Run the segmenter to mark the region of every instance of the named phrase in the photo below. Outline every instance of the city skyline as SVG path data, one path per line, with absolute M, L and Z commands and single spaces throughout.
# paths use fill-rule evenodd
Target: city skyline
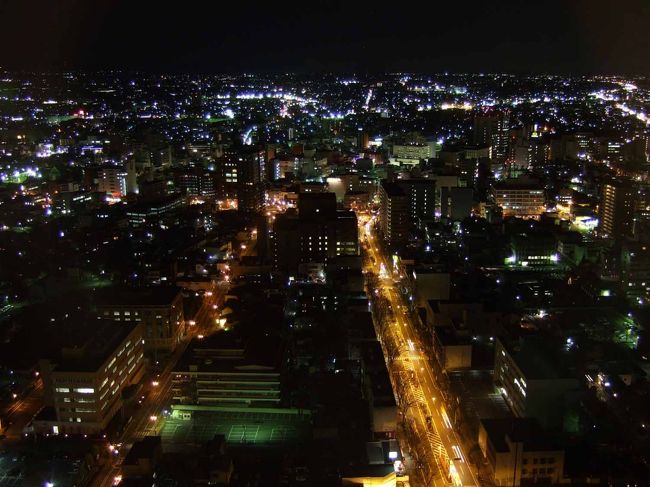
M 650 4 L 647 0 L 443 3 L 378 5 L 353 2 L 154 4 L 146 1 L 1 2 L 0 57 L 0 487 L 533 487 L 650 487 L 650 101 Z

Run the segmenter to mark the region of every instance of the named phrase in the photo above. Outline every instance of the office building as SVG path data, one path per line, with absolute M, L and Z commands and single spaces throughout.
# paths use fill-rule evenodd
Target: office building
M 61 191 L 63 192 L 58 192 L 52 195 L 52 208 L 58 213 L 65 215 L 73 214 L 78 211 L 85 211 L 94 199 L 92 193 L 81 191 Z
M 496 205 L 502 208 L 504 217 L 510 216 L 528 218 L 538 218 L 545 209 L 545 197 L 543 187 L 538 183 L 527 178 L 523 178 L 513 179 L 495 183 L 492 189 L 492 194 Z
M 650 206 L 646 203 L 634 214 L 633 231 L 633 237 L 635 240 L 650 243 Z
M 181 192 L 189 196 L 199 196 L 212 197 L 216 196 L 217 188 L 215 177 L 213 173 L 201 171 L 184 172 L 176 175 L 176 183 Z
M 491 157 L 496 159 L 505 160 L 509 153 L 510 131 L 510 115 L 508 111 L 498 112 L 494 111 L 490 111 L 476 116 L 473 123 L 473 144 L 482 145 L 488 144 L 491 148 Z
M 618 179 L 610 181 L 604 184 L 602 188 L 599 209 L 599 232 L 601 236 L 619 239 L 625 237 L 632 236 L 637 197 L 637 191 L 633 184 L 627 180 Z
M 364 151 L 368 149 L 369 147 L 369 134 L 366 132 L 361 131 L 357 136 L 357 147 L 360 151 Z
M 562 428 L 564 413 L 564 407 L 578 388 L 578 382 L 563 363 L 560 344 L 555 350 L 552 344 L 532 337 L 512 342 L 499 336 L 496 341 L 495 352 L 494 380 L 514 415 L 519 418 L 536 418 L 544 428 Z
M 239 211 L 254 212 L 260 211 L 264 203 L 264 187 L 263 183 L 266 179 L 266 153 L 263 149 L 252 146 L 236 146 L 224 150 L 224 154 L 217 166 L 218 187 L 217 192 L 219 198 L 237 198 Z
M 277 349 L 271 348 L 262 353 L 248 349 L 234 331 L 227 334 L 219 333 L 201 340 L 197 339 L 192 341 L 172 372 L 172 401 L 177 404 L 194 404 L 217 408 L 222 407 L 256 407 L 275 408 L 280 406 L 281 397 L 280 384 L 280 374 L 276 367 L 279 359 Z
M 60 358 L 53 360 L 42 360 L 40 364 L 45 393 L 47 410 L 55 414 L 47 418 L 47 412 L 35 418 L 34 427 L 36 432 L 55 434 L 98 434 L 105 430 L 122 405 L 122 393 L 127 386 L 137 383 L 143 375 L 144 369 L 142 323 L 137 322 L 123 323 L 116 323 L 106 320 L 94 325 L 91 337 L 74 345 L 62 350 Z
M 185 196 L 178 194 L 174 194 L 167 196 L 159 197 L 149 201 L 140 202 L 127 207 L 126 215 L 128 220 L 129 226 L 133 228 L 144 227 L 149 225 L 158 226 L 163 218 L 169 214 L 185 205 Z
M 282 215 L 278 215 L 274 223 L 271 242 L 274 259 L 274 267 L 291 275 L 316 263 L 323 270 L 328 259 L 340 256 L 358 255 L 358 231 L 356 213 L 346 210 L 337 210 L 335 193 L 300 193 L 298 201 L 298 212 L 289 210 Z
M 506 418 L 502 419 L 480 419 L 478 443 L 482 453 L 490 468 L 493 483 L 498 486 L 508 486 L 508 487 L 538 483 L 549 485 L 558 485 L 563 478 L 564 474 L 565 453 L 540 426 L 538 422 L 532 419 L 516 418 Z
M 408 277 L 411 282 L 411 287 L 414 291 L 417 302 L 425 302 L 429 300 L 448 300 L 450 296 L 451 285 L 451 281 L 449 272 L 436 266 L 421 264 L 411 268 Z
M 143 334 L 146 350 L 173 350 L 183 337 L 185 330 L 185 323 L 183 311 L 182 295 L 180 289 L 175 287 L 159 287 L 155 288 L 141 288 L 107 289 L 97 294 L 97 312 L 98 318 L 119 322 L 132 323 L 143 323 Z
M 445 371 L 471 368 L 472 364 L 472 338 L 466 329 L 458 329 L 453 326 L 439 326 L 433 328 L 433 349 L 441 368 Z
M 506 258 L 506 263 L 511 266 L 530 267 L 557 265 L 560 260 L 560 256 L 558 248 L 558 242 L 555 236 L 549 233 L 535 232 L 513 235 L 510 243 L 511 251 L 510 255 Z
M 97 188 L 98 192 L 109 194 L 114 197 L 119 197 L 124 196 L 128 193 L 127 184 L 127 172 L 121 167 L 105 167 L 100 169 L 98 176 L 98 184 Z

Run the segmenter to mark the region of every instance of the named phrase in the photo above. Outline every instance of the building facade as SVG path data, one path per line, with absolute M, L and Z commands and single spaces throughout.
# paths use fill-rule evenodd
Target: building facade
M 481 145 L 486 144 L 490 146 L 492 150 L 492 157 L 503 160 L 509 155 L 510 129 L 510 122 L 509 112 L 506 111 L 502 112 L 491 111 L 491 112 L 478 115 L 475 117 L 473 125 L 473 143 Z
M 650 299 L 650 243 L 629 241 L 623 243 L 621 257 L 621 283 L 623 292 L 626 298 L 634 305 L 646 305 Z
M 565 401 L 569 398 L 570 394 L 578 389 L 578 382 L 556 359 L 560 356 L 547 349 L 546 345 L 534 340 L 511 343 L 500 337 L 496 339 L 495 352 L 494 381 L 515 416 L 519 418 L 535 418 L 544 428 L 562 428 Z
M 182 294 L 180 289 L 174 287 L 153 289 L 147 288 L 110 290 L 98 296 L 97 310 L 98 318 L 120 322 L 131 323 L 143 323 L 143 335 L 146 350 L 173 350 L 185 334 L 185 323 L 183 311 Z
M 636 200 L 637 192 L 631 182 L 624 180 L 615 180 L 604 184 L 602 188 L 599 209 L 599 233 L 603 236 L 614 238 L 621 238 L 632 235 L 633 231 L 634 217 L 636 206 Z
M 122 392 L 127 386 L 138 383 L 144 372 L 144 366 L 142 325 L 138 323 L 127 324 L 106 322 L 101 325 L 92 339 L 78 348 L 62 350 L 61 359 L 56 361 L 41 361 L 41 369 L 45 388 L 46 404 L 55 410 L 55 419 L 41 423 L 35 420 L 35 429 L 54 434 L 98 434 L 105 430 L 111 420 L 122 406 Z
M 545 209 L 545 200 L 544 189 L 538 184 L 521 180 L 511 180 L 494 184 L 492 193 L 496 205 L 502 208 L 504 217 L 510 216 L 528 218 L 538 218 Z
M 565 451 L 547 438 L 544 432 L 534 420 L 506 418 L 507 419 L 484 419 L 480 421 L 478 442 L 482 453 L 490 468 L 495 485 L 508 487 L 538 483 L 549 485 L 557 485 L 563 480 L 564 476 Z
M 243 344 L 237 337 L 221 335 L 208 336 L 205 340 L 194 340 L 181 358 L 172 372 L 172 398 L 174 404 L 186 404 L 216 407 L 256 407 L 275 408 L 280 406 L 281 397 L 280 386 L 280 373 L 267 358 L 256 357 L 251 352 L 247 354 Z
M 105 167 L 100 170 L 98 177 L 98 191 L 104 193 L 108 193 L 117 197 L 127 195 L 127 172 L 121 167 Z
M 359 254 L 358 241 L 358 230 L 356 214 L 352 211 L 344 210 L 337 210 L 335 195 L 331 193 L 300 193 L 298 203 L 298 212 L 290 211 L 276 217 L 273 227 L 271 243 L 275 268 L 294 275 L 301 267 L 316 264 L 322 267 L 330 259 L 341 256 L 354 256 Z
M 407 196 L 408 200 L 408 205 L 409 217 L 413 219 L 426 219 L 431 220 L 435 217 L 436 205 L 436 187 L 435 180 L 431 179 L 406 179 L 397 181 L 397 183 L 402 189 Z
M 380 207 L 379 220 L 379 226 L 383 239 L 390 245 L 397 245 L 406 242 L 408 238 L 409 222 L 409 205 L 408 196 L 398 184 L 384 181 L 379 186 Z
M 252 146 L 237 146 L 225 149 L 223 156 L 218 163 L 218 184 L 217 195 L 222 198 L 236 198 L 238 203 L 238 209 L 249 212 L 259 212 L 264 204 L 264 182 L 266 178 L 266 153 L 263 149 Z

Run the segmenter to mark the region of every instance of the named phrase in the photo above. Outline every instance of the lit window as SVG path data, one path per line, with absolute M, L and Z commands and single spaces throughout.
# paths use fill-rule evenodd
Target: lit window
M 76 388 L 74 391 L 81 394 L 92 394 L 95 392 L 94 388 Z

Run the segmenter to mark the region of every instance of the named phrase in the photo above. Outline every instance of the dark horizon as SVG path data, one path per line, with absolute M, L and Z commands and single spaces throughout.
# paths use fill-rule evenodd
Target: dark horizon
M 642 0 L 606 1 L 550 1 L 543 5 L 508 1 L 488 5 L 483 2 L 465 2 L 459 7 L 436 5 L 409 5 L 392 9 L 370 4 L 345 6 L 342 2 L 309 4 L 203 5 L 197 2 L 185 2 L 182 8 L 150 3 L 132 5 L 121 0 L 101 0 L 90 5 L 78 0 L 62 0 L 55 6 L 43 1 L 11 1 L 0 7 L 2 18 L 11 20 L 0 34 L 0 41 L 7 47 L 0 54 L 0 66 L 7 70 L 56 72 L 72 70 L 93 71 L 111 70 L 170 73 L 379 73 L 394 72 L 425 73 L 606 74 L 650 75 L 650 39 L 645 33 L 650 17 L 650 5 Z

